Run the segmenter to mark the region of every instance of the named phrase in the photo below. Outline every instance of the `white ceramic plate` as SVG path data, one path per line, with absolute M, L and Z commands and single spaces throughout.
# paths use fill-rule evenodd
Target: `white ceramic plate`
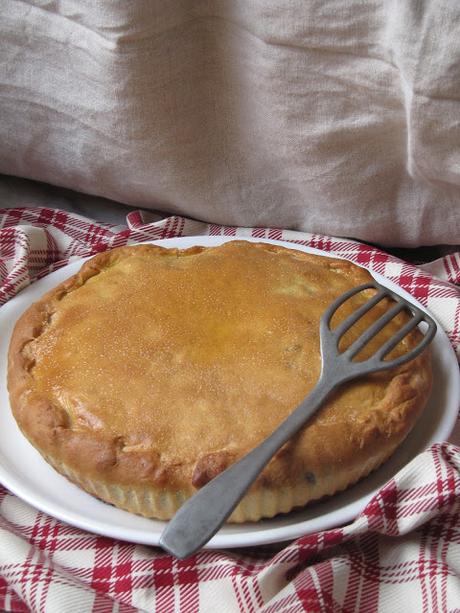
M 51 274 L 28 287 L 0 309 L 0 442 L 0 480 L 8 489 L 33 506 L 71 525 L 99 534 L 148 545 L 157 545 L 165 523 L 140 517 L 115 508 L 96 499 L 82 491 L 52 469 L 21 434 L 11 414 L 6 387 L 6 359 L 9 340 L 14 324 L 21 313 L 45 292 L 73 274 L 81 267 L 81 259 Z M 447 440 L 454 427 L 460 400 L 460 379 L 455 355 L 445 333 L 439 328 L 433 343 L 434 386 L 432 395 L 423 415 L 406 441 L 382 467 L 356 485 L 324 502 L 313 504 L 302 510 L 253 524 L 229 525 L 222 528 L 208 544 L 208 548 L 242 547 L 292 539 L 311 532 L 327 529 L 352 521 L 366 505 L 373 493 L 414 457 L 432 443 Z M 155 241 L 162 246 L 183 248 L 198 244 L 212 246 L 233 239 L 221 237 L 187 237 Z M 408 294 L 379 275 L 374 275 L 378 281 L 416 303 Z M 329 255 L 321 251 L 278 241 L 265 241 L 321 255 Z

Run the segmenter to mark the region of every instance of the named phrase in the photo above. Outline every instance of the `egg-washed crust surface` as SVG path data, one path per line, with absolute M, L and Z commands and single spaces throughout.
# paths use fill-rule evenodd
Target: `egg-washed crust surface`
M 23 433 L 51 464 L 87 490 L 126 509 L 122 496 L 113 501 L 112 489 L 177 496 L 178 503 L 265 439 L 312 389 L 320 373 L 319 320 L 326 307 L 345 290 L 369 281 L 369 272 L 347 261 L 313 255 L 271 244 L 232 241 L 217 247 L 194 247 L 183 250 L 147 245 L 123 247 L 99 254 L 84 263 L 80 271 L 27 309 L 15 326 L 9 349 L 8 385 L 13 413 Z M 431 388 L 431 370 L 428 350 L 411 362 L 396 369 L 366 376 L 342 386 L 319 410 L 300 433 L 279 451 L 255 482 L 249 492 L 302 490 L 301 504 L 343 488 L 361 478 L 390 455 L 413 427 L 425 404 Z M 406 338 L 406 350 L 419 341 L 418 330 Z M 135 512 L 163 516 L 138 504 Z M 274 511 L 260 511 L 265 516 L 279 511 L 274 504 Z

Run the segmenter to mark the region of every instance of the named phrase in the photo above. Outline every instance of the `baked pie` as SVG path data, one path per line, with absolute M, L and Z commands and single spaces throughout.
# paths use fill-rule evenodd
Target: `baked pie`
M 117 248 L 88 259 L 77 274 L 55 288 L 28 309 L 16 324 L 9 349 L 8 382 L 12 411 L 22 432 L 56 470 L 91 494 L 118 507 L 149 517 L 170 519 L 186 498 L 267 437 L 312 389 L 320 373 L 319 320 L 326 307 L 344 291 L 370 280 L 369 272 L 349 262 L 315 255 L 271 244 L 234 240 L 215 247 L 169 249 L 147 244 Z M 425 404 L 431 388 L 431 370 L 428 350 L 411 362 L 396 369 L 366 376 L 342 386 L 288 444 L 270 461 L 231 516 L 233 522 L 259 520 L 338 492 L 359 480 L 386 460 L 410 432 Z M 417 343 L 421 334 L 416 330 L 404 340 L 406 350 Z M 393 333 L 401 315 L 380 334 L 380 341 Z M 381 303 L 368 316 L 372 321 L 388 306 Z M 365 298 L 358 294 L 349 310 Z

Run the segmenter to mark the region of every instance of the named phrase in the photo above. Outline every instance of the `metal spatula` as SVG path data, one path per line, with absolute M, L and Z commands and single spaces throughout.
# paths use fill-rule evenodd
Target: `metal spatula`
M 275 453 L 300 430 L 333 390 L 342 383 L 365 374 L 396 367 L 413 359 L 421 353 L 432 340 L 436 332 L 436 324 L 428 315 L 398 295 L 375 282 L 369 282 L 345 293 L 331 304 L 322 316 L 320 324 L 320 338 L 322 365 L 321 375 L 314 389 L 277 429 L 258 446 L 207 484 L 182 506 L 164 530 L 160 538 L 160 546 L 178 558 L 186 558 L 207 543 L 229 516 L 250 486 Z M 395 303 L 343 351 L 339 350 L 339 342 L 350 328 L 373 307 L 385 298 L 391 298 Z M 352 360 L 401 310 L 410 314 L 409 320 L 368 358 L 361 361 Z M 340 306 L 356 294 L 373 287 L 378 292 L 335 328 L 331 330 L 331 319 Z M 386 356 L 398 345 L 403 338 L 422 322 L 426 324 L 420 343 L 409 351 L 393 359 L 384 360 Z

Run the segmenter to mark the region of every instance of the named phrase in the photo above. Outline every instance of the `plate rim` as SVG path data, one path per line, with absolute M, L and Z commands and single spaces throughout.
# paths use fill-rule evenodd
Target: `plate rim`
M 228 548 L 254 546 L 290 540 L 319 530 L 323 531 L 349 523 L 361 512 L 380 486 L 370 492 L 345 506 L 346 513 L 340 507 L 322 516 L 296 521 L 287 525 L 251 531 L 252 523 L 238 525 L 248 527 L 248 531 L 235 534 L 218 532 L 206 545 L 205 549 Z M 92 533 L 112 538 L 140 544 L 158 546 L 161 532 L 151 531 L 147 534 L 140 528 L 109 526 L 75 511 L 60 510 L 45 496 L 24 490 L 19 478 L 12 477 L 0 462 L 0 481 L 7 489 L 33 507 L 65 523 Z M 192 236 L 147 240 L 137 244 L 153 244 L 170 248 L 185 248 L 197 245 L 213 246 L 237 240 L 269 243 L 325 257 L 347 259 L 342 255 L 332 254 L 323 250 L 294 242 L 248 236 L 219 236 L 198 235 Z M 79 258 L 72 258 L 69 263 L 43 277 L 26 287 L 0 308 L 0 325 L 6 312 L 13 310 L 18 303 L 24 303 L 23 308 L 15 312 L 15 319 L 32 303 L 29 297 L 37 293 L 42 286 L 53 286 L 73 273 L 69 269 L 78 269 L 84 261 L 94 256 Z M 356 263 L 385 285 L 401 294 L 426 312 L 430 311 L 405 290 L 389 279 L 371 270 L 361 263 Z M 442 341 L 447 361 L 457 364 L 456 355 L 445 332 L 435 316 L 439 337 Z M 446 441 L 454 429 L 458 416 L 452 409 L 452 414 L 448 413 L 451 419 L 444 419 L 442 434 L 429 444 Z M 454 397 L 458 406 L 460 402 L 460 372 L 455 368 L 456 375 L 451 373 Z M 36 454 L 38 461 L 42 461 L 51 471 L 56 472 L 46 462 L 35 448 L 27 440 L 27 443 Z M 276 517 L 262 521 L 268 523 L 276 521 Z M 404 469 L 414 456 L 397 471 Z M 0 446 L 0 458 L 4 457 Z M 77 488 L 81 492 L 87 496 L 94 498 Z M 66 480 L 67 484 L 77 487 Z M 99 500 L 99 504 L 107 504 Z M 117 509 L 123 513 L 132 514 Z M 360 481 L 366 481 L 367 477 Z

